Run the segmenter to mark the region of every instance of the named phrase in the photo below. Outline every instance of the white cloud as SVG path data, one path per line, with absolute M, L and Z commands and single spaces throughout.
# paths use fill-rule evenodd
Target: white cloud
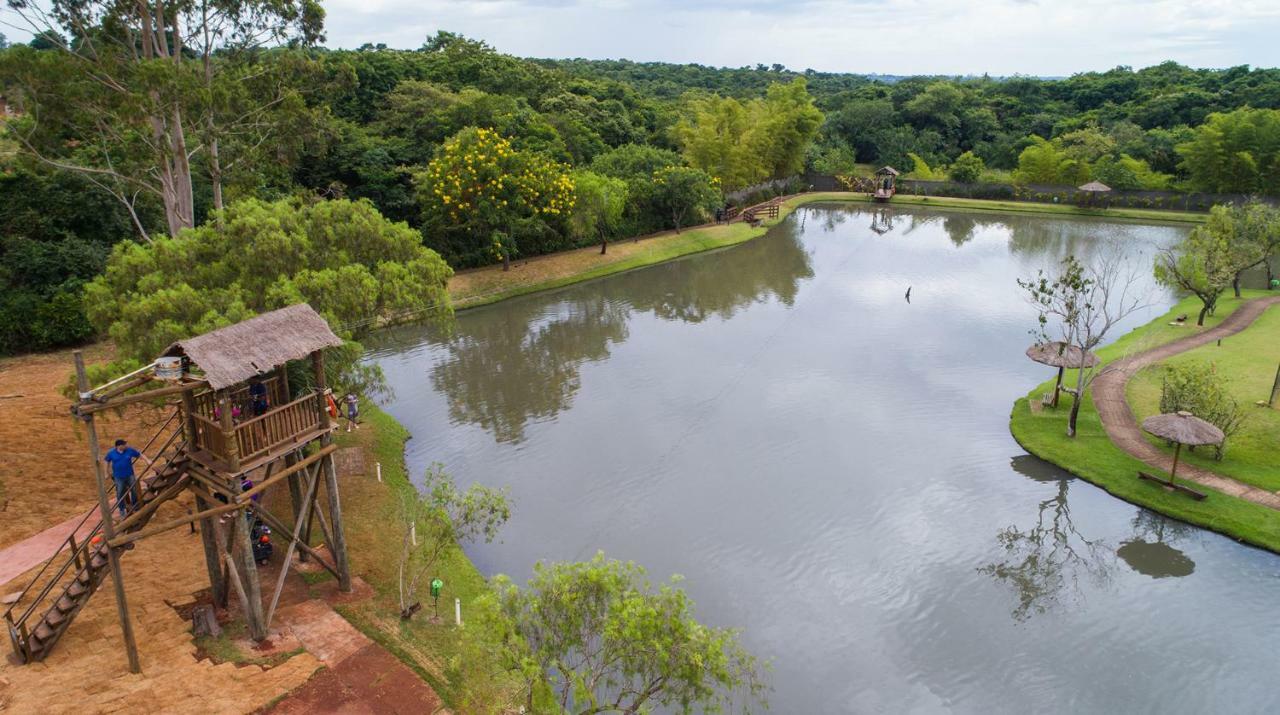
M 1069 2 L 1006 0 L 961 3 L 954 0 L 899 0 L 891 3 L 862 0 L 800 0 L 792 2 L 753 0 L 615 0 L 595 3 L 570 0 L 484 0 L 476 2 L 442 2 L 438 0 L 328 0 L 330 46 L 353 47 L 369 41 L 412 49 L 440 28 L 488 41 L 500 50 L 522 56 L 620 58 L 733 66 L 780 62 L 793 69 L 896 73 L 971 73 L 1060 75 L 1121 65 L 1146 66 L 1170 59 L 1194 66 L 1280 66 L 1280 2 L 1253 0 L 1076 0 Z

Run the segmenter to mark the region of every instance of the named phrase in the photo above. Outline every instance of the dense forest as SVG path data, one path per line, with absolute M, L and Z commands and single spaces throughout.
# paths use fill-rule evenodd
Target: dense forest
M 687 225 L 705 219 L 734 190 L 806 171 L 850 176 L 869 164 L 892 164 L 920 178 L 1072 185 L 1095 178 L 1115 187 L 1274 194 L 1280 186 L 1280 69 L 1195 70 L 1175 64 L 1077 75 L 1066 79 L 913 77 L 894 78 L 789 70 L 779 65 L 734 69 L 620 61 L 528 60 L 499 53 L 482 42 L 441 31 L 417 50 L 320 48 L 323 13 L 309 3 L 288 4 L 239 26 L 201 34 L 201 27 L 161 28 L 136 37 L 99 16 L 75 18 L 23 45 L 0 44 L 0 93 L 9 112 L 0 121 L 0 354 L 83 342 L 112 325 L 102 275 L 110 260 L 118 274 L 138 255 L 129 245 L 163 247 L 167 236 L 198 236 L 196 229 L 211 223 L 229 245 L 242 245 L 235 234 L 269 236 L 309 222 L 299 214 L 319 201 L 366 202 L 382 219 L 405 224 L 455 270 Z M 210 326 L 291 296 L 318 300 L 300 289 L 309 273 L 264 302 L 189 305 L 172 330 Z M 134 324 L 153 324 L 172 315 L 131 315 Z

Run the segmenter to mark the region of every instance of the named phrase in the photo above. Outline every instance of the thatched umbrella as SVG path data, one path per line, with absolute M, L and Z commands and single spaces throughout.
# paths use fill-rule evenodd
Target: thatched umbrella
M 1057 407 L 1065 369 L 1074 369 L 1091 368 L 1100 364 L 1100 360 L 1093 352 L 1087 352 L 1076 346 L 1060 341 L 1055 341 L 1033 345 L 1027 349 L 1026 355 L 1034 361 L 1039 363 L 1058 368 L 1057 378 L 1052 399 L 1048 406 Z
M 1162 414 L 1150 417 L 1143 421 L 1141 429 L 1155 436 L 1175 443 L 1175 453 L 1168 483 L 1173 487 L 1179 458 L 1181 446 L 1186 445 L 1195 446 L 1211 444 L 1220 444 L 1225 438 L 1223 431 L 1214 425 L 1186 411 L 1174 413 Z
M 1092 203 L 1093 197 L 1111 192 L 1112 188 L 1098 181 L 1092 181 L 1077 187 L 1077 190 L 1090 197 Z

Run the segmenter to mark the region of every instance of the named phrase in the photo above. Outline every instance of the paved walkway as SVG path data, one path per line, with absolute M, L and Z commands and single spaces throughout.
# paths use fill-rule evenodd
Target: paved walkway
M 1145 438 L 1126 398 L 1126 383 L 1142 368 L 1195 348 L 1238 333 L 1246 328 L 1270 306 L 1280 304 L 1279 295 L 1247 301 L 1215 327 L 1133 355 L 1111 364 L 1100 373 L 1093 383 L 1093 399 L 1103 425 L 1111 441 L 1127 453 L 1158 469 L 1168 472 L 1172 466 L 1172 457 Z M 1280 510 L 1280 495 L 1255 487 L 1181 461 L 1178 476 L 1224 493 Z
M 22 541 L 0 550 L 0 593 L 18 589 L 24 583 L 7 584 L 50 558 L 76 527 L 84 517 L 83 513 L 70 518 L 64 522 L 49 528 Z M 83 541 L 97 524 L 99 520 L 95 515 L 85 521 L 76 534 L 77 542 Z

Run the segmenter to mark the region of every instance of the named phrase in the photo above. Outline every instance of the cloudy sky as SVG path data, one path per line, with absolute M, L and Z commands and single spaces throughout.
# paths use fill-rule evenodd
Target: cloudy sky
M 522 56 L 610 58 L 733 66 L 781 63 L 790 68 L 898 74 L 1027 74 L 1049 76 L 1128 65 L 1140 68 L 1169 59 L 1197 67 L 1280 66 L 1280 0 L 803 0 L 352 0 L 321 0 L 328 11 L 328 46 L 353 48 L 367 42 L 414 49 L 440 28 L 484 40 L 502 51 Z M 0 4 L 0 30 L 16 40 L 27 39 L 2 21 L 15 18 Z
M 329 47 L 354 47 L 366 42 L 413 49 L 439 28 L 485 40 L 504 52 L 535 57 L 625 58 L 642 61 L 692 62 L 728 66 L 781 63 L 793 69 L 894 73 L 971 73 L 1059 75 L 1120 65 L 1145 66 L 1169 59 L 1196 66 L 1280 66 L 1280 0 L 734 0 L 326 0 Z

